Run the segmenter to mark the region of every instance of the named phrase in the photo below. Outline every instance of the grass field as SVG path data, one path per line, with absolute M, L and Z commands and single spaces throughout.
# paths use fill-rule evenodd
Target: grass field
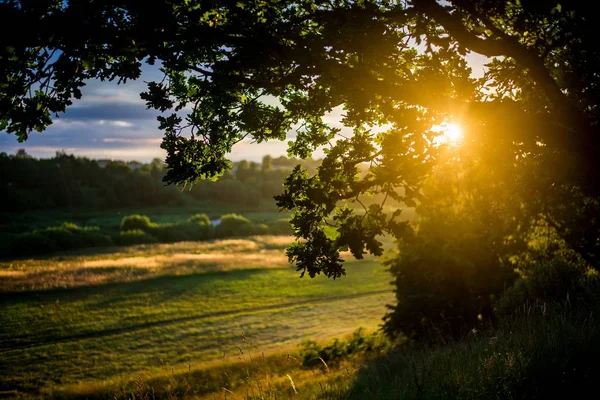
M 7 397 L 60 395 L 68 397 L 90 392 L 91 388 L 111 389 L 134 376 L 160 374 L 165 365 L 178 369 L 201 369 L 207 364 L 238 358 L 238 346 L 243 335 L 251 337 L 255 347 L 265 352 L 282 352 L 304 339 L 322 339 L 346 334 L 361 326 L 373 329 L 379 324 L 392 295 L 389 276 L 375 260 L 349 261 L 348 277 L 333 281 L 322 277 L 299 279 L 298 274 L 285 260 L 284 249 L 292 239 L 288 237 L 263 236 L 244 239 L 100 249 L 94 253 L 74 252 L 36 260 L 15 260 L 0 262 L 0 369 L 2 373 L 0 393 Z

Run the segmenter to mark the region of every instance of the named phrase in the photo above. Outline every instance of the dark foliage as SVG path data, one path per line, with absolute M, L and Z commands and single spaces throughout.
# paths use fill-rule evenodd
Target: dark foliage
M 138 230 L 128 230 L 119 232 L 118 234 L 113 236 L 113 240 L 115 244 L 123 246 L 130 245 L 142 244 L 157 243 L 157 238 L 141 230 L 137 229 Z
M 49 159 L 36 159 L 21 151 L 14 155 L 0 154 L 0 189 L 3 195 L 6 213 L 31 211 L 81 208 L 86 209 L 103 209 L 137 207 L 170 206 L 204 202 L 237 205 L 243 208 L 256 207 L 265 203 L 273 204 L 273 197 L 281 192 L 283 180 L 293 166 L 300 163 L 313 170 L 319 161 L 298 161 L 283 157 L 276 159 L 266 158 L 271 168 L 261 168 L 261 164 L 242 161 L 233 165 L 233 170 L 227 173 L 217 182 L 204 181 L 187 190 L 165 185 L 162 180 L 167 168 L 159 159 L 147 164 L 133 162 L 107 161 L 102 162 L 60 153 Z M 6 214 L 5 218 L 10 221 L 10 215 Z
M 326 369 L 330 366 L 336 366 L 340 361 L 345 360 L 357 355 L 364 356 L 376 356 L 391 348 L 391 342 L 385 337 L 378 333 L 367 334 L 363 328 L 358 328 L 348 339 L 335 339 L 329 343 L 325 344 L 320 344 L 311 340 L 302 342 L 299 346 L 302 359 L 302 365 L 305 367 L 311 367 L 320 366 Z
M 85 248 L 90 247 L 109 246 L 113 244 L 110 236 L 99 231 L 98 228 L 90 227 L 83 228 L 71 223 L 64 223 L 60 226 L 56 227 L 51 227 L 21 234 L 16 236 L 10 241 L 8 249 L 10 255 L 17 256 L 33 255 L 50 253 L 56 251 L 61 251 Z
M 121 231 L 129 231 L 136 230 L 147 231 L 151 229 L 153 225 L 152 224 L 149 217 L 143 215 L 133 214 L 135 215 L 130 215 L 123 218 L 121 222 L 120 227 Z

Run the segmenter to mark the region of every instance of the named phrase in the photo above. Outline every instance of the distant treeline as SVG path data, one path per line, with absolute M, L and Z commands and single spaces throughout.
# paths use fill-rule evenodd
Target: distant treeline
M 0 154 L 0 189 L 3 193 L 5 212 L 15 212 L 74 208 L 91 209 L 102 209 L 132 207 L 170 206 L 189 204 L 201 201 L 210 201 L 248 206 L 257 205 L 281 192 L 283 180 L 294 166 L 302 164 L 311 171 L 315 169 L 320 161 L 290 159 L 285 157 L 273 158 L 266 155 L 261 163 L 244 161 L 236 162 L 231 170 L 216 182 L 201 181 L 189 188 L 184 189 L 174 186 L 165 186 L 162 179 L 166 172 L 166 166 L 159 158 L 147 163 L 87 159 L 60 152 L 53 158 L 39 159 L 32 157 L 20 149 L 15 155 Z
M 135 214 L 126 216 L 122 219 L 118 232 L 113 232 L 109 229 L 103 229 L 97 226 L 90 226 L 82 227 L 70 222 L 65 222 L 58 226 L 53 226 L 8 236 L 8 246 L 0 249 L 0 257 L 4 257 L 44 255 L 59 251 L 65 251 L 96 247 L 103 247 L 117 245 L 129 245 L 159 243 L 171 243 L 183 241 L 202 241 L 218 238 L 239 237 L 270 234 L 279 235 L 291 235 L 292 231 L 287 218 L 273 219 L 264 223 L 255 223 L 240 215 L 229 213 L 221 216 L 214 226 L 207 214 L 194 214 L 187 221 L 160 224 L 152 222 L 148 216 Z

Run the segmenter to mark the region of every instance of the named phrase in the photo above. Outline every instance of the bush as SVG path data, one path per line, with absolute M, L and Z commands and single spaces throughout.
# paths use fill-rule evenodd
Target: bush
M 138 229 L 139 230 L 132 230 L 120 232 L 113 238 L 115 244 L 120 245 L 131 245 L 152 243 L 156 243 L 157 239 L 153 236 L 143 231 Z
M 30 255 L 36 255 L 48 253 L 56 251 L 62 251 L 78 249 L 89 247 L 109 246 L 113 244 L 111 238 L 103 233 L 96 227 L 90 227 L 82 228 L 72 223 L 66 222 L 57 227 L 51 227 L 22 234 L 15 237 L 10 241 L 9 252 L 13 255 L 21 256 Z
M 57 250 L 66 250 L 76 248 L 80 248 L 81 244 L 77 237 L 75 236 L 74 231 L 67 228 L 59 227 L 52 227 L 47 229 L 41 232 L 50 240 L 54 243 Z
M 147 232 L 155 225 L 151 222 L 150 218 L 144 215 L 135 214 L 133 215 L 126 216 L 121 220 L 120 231 L 141 230 Z
M 189 237 L 189 240 L 209 240 L 215 237 L 215 231 L 211 223 L 189 223 L 179 224 L 179 228 L 183 230 L 186 236 Z
M 78 236 L 81 237 L 83 245 L 80 247 L 95 247 L 110 246 L 114 244 L 110 236 L 101 232 L 98 230 L 82 230 Z
M 221 216 L 220 223 L 216 226 L 215 231 L 216 237 L 248 236 L 252 234 L 253 226 L 252 222 L 246 218 L 240 215 L 236 214 L 226 214 Z
M 170 223 L 168 224 L 156 224 L 151 227 L 149 231 L 150 234 L 157 238 L 159 242 L 164 243 L 171 243 L 175 242 L 192 240 L 186 229 L 182 229 L 182 224 L 178 224 Z
M 215 228 L 215 236 L 219 238 L 239 236 L 262 235 L 272 233 L 268 225 L 264 224 L 255 224 L 243 216 L 236 214 L 226 214 L 221 217 L 220 223 Z
M 399 255 L 386 262 L 394 279 L 396 303 L 384 318 L 384 329 L 392 337 L 405 336 L 414 340 L 441 344 L 451 340 L 457 340 L 470 332 L 475 328 L 481 328 L 484 323 L 489 326 L 493 323 L 493 303 L 495 296 L 500 295 L 504 289 L 512 284 L 515 275 L 512 269 L 493 259 L 494 252 L 479 242 L 485 243 L 485 239 L 474 234 L 470 237 L 457 230 L 447 230 L 433 233 L 422 229 L 410 242 L 401 242 L 399 246 Z
M 69 250 L 90 247 L 109 246 L 113 244 L 110 237 L 100 232 L 98 227 L 87 227 L 83 228 L 72 223 L 66 222 L 61 225 L 62 226 L 46 228 L 43 232 L 44 235 L 55 242 L 57 249 L 62 250 Z
M 563 302 L 567 299 L 571 302 L 587 302 L 592 303 L 596 301 L 599 285 L 598 273 L 588 267 L 582 262 L 576 262 L 556 258 L 531 266 L 526 276 L 522 276 L 512 287 L 507 290 L 496 304 L 496 311 L 502 315 L 511 315 L 520 310 L 526 304 Z
M 273 221 L 269 221 L 267 224 L 270 233 L 276 235 L 292 235 L 293 233 L 292 227 L 291 227 L 289 219 L 284 218 Z
M 29 232 L 15 236 L 9 242 L 8 251 L 10 255 L 16 256 L 39 255 L 57 251 L 56 243 L 41 232 L 33 231 L 35 232 Z
M 302 358 L 302 365 L 306 367 L 312 367 L 320 365 L 324 362 L 327 364 L 335 364 L 344 359 L 357 355 L 374 355 L 379 354 L 391 348 L 391 342 L 380 333 L 367 334 L 363 328 L 358 328 L 349 339 L 335 339 L 327 345 L 323 346 L 312 340 L 305 341 L 300 344 L 300 354 Z
M 211 224 L 201 224 L 188 222 L 186 223 L 155 224 L 150 228 L 149 233 L 156 237 L 160 243 L 170 243 L 182 241 L 203 240 L 208 240 L 214 238 L 214 229 Z
M 206 225 L 206 224 L 211 225 L 211 221 L 209 217 L 205 214 L 203 213 L 198 213 L 200 214 L 196 214 L 191 217 L 190 218 L 188 222 L 197 224 Z
M 268 225 L 264 224 L 253 224 L 248 232 L 249 232 L 249 235 L 264 235 L 272 233 Z

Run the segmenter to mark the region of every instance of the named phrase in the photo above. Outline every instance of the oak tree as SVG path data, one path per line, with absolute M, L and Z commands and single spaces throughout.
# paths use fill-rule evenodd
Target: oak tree
M 491 170 L 509 180 L 514 202 L 534 215 L 544 212 L 577 250 L 592 263 L 598 260 L 596 198 L 598 194 L 598 98 L 600 87 L 600 62 L 594 4 L 590 2 L 549 0 L 453 0 L 441 2 L 433 0 L 173 0 L 149 3 L 141 0 L 60 0 L 44 1 L 8 0 L 0 3 L 0 36 L 5 44 L 0 50 L 0 128 L 25 141 L 32 130 L 41 131 L 77 99 L 87 79 L 124 81 L 139 78 L 143 64 L 159 64 L 165 79 L 151 83 L 141 95 L 149 107 L 163 112 L 158 119 L 168 163 L 167 183 L 184 184 L 217 177 L 231 165 L 226 157 L 236 143 L 248 137 L 254 141 L 285 140 L 291 132 L 288 154 L 304 158 L 322 147 L 326 156 L 315 175 L 297 167 L 286 180 L 284 193 L 276 198 L 280 208 L 295 211 L 291 222 L 299 241 L 287 251 L 299 270 L 312 276 L 322 273 L 335 278 L 345 273 L 339 249 L 349 249 L 355 257 L 383 252 L 378 236 L 389 233 L 400 240 L 413 232 L 399 210 L 387 214 L 382 204 L 350 207 L 352 200 L 359 206 L 364 195 L 378 194 L 409 207 L 424 201 L 421 185 L 449 150 L 435 140 L 441 133 L 433 128 L 450 121 L 462 124 L 465 134 L 463 145 Z M 475 78 L 468 62 L 475 53 L 487 59 L 484 75 Z M 569 224 L 572 209 L 586 224 L 579 231 Z M 341 125 L 326 122 L 331 110 L 342 110 Z

